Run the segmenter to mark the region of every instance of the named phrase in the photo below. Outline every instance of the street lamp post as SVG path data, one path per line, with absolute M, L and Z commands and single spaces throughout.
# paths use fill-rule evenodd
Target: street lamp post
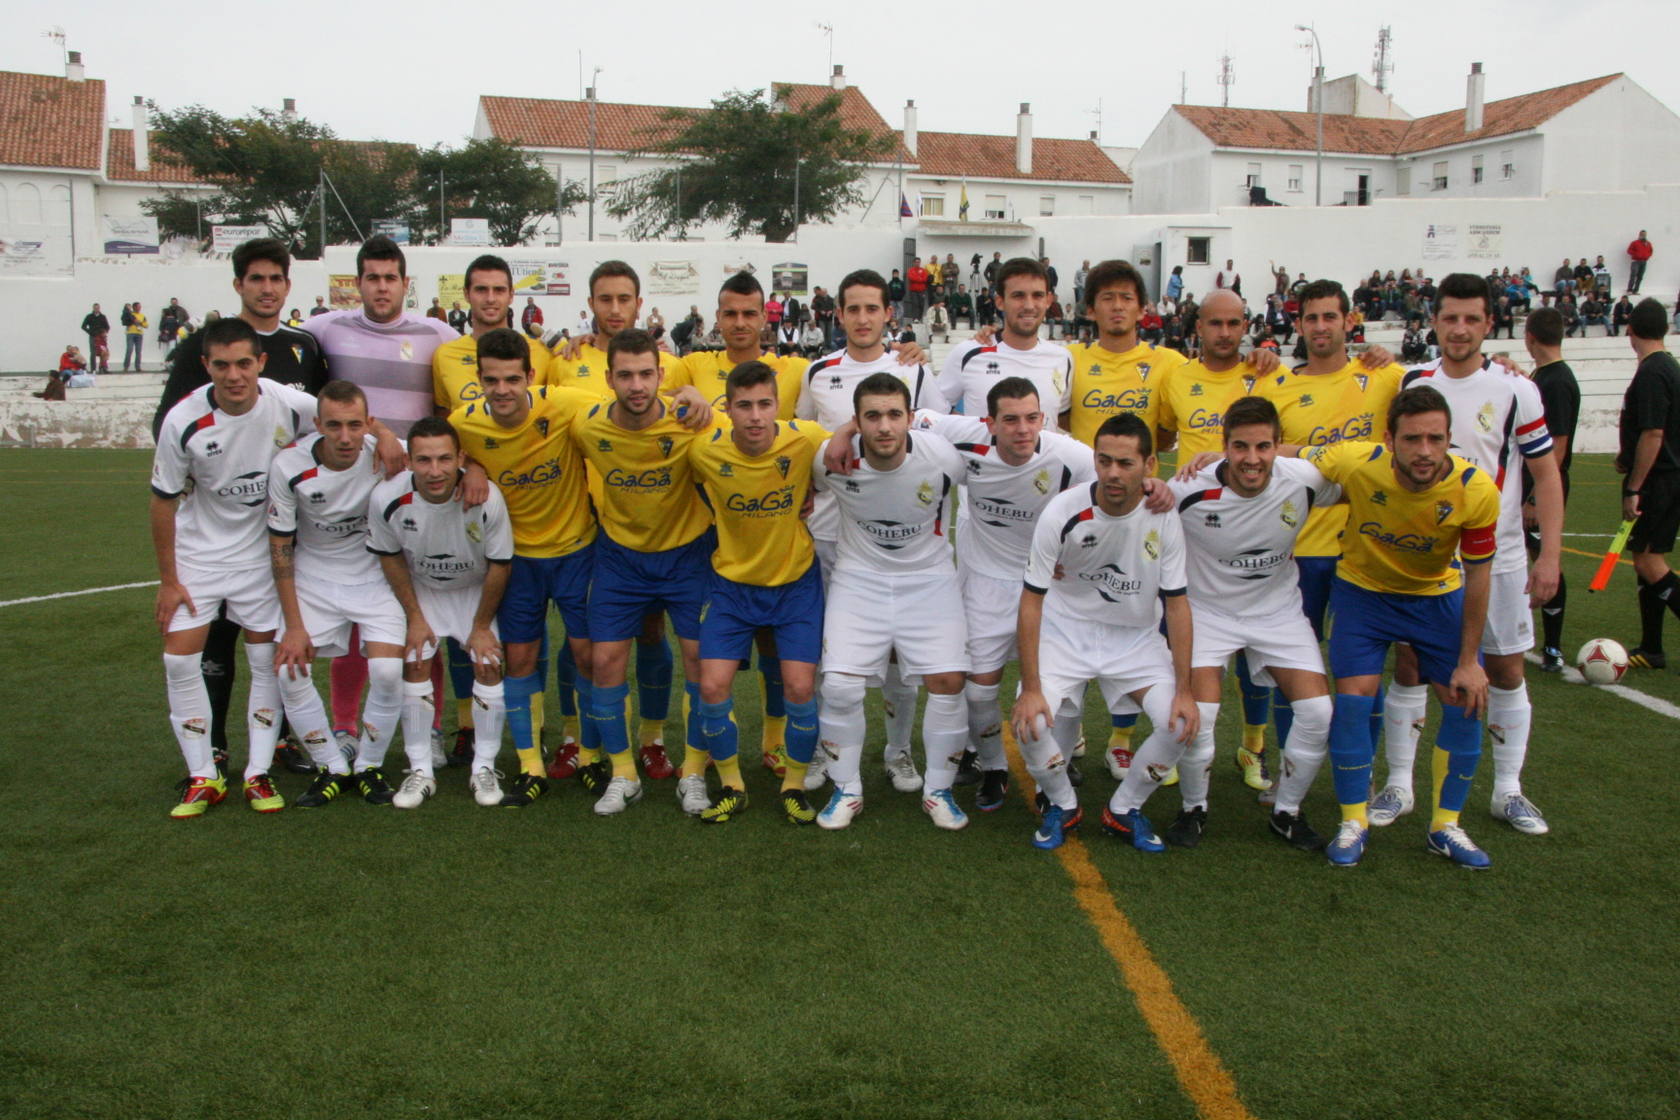
M 1323 66 L 1321 45 L 1313 25 L 1297 25 L 1295 30 L 1307 32 L 1311 37 L 1311 45 L 1316 53 L 1316 64 L 1314 78 L 1314 99 L 1317 121 L 1316 158 L 1315 163 L 1315 206 L 1322 206 L 1322 174 L 1324 146 Z
M 595 159 L 596 137 L 596 97 L 595 88 L 592 84 L 587 91 L 589 140 L 588 186 L 589 193 L 588 214 L 588 241 L 593 242 L 595 238 L 594 228 L 595 210 Z

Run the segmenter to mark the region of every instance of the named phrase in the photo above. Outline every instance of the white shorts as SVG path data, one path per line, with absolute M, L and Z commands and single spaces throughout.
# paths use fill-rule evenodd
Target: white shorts
M 177 576 L 192 600 L 197 614 L 190 613 L 184 605 L 178 607 L 168 626 L 169 633 L 194 629 L 212 623 L 225 605 L 228 618 L 249 631 L 259 633 L 277 630 L 283 621 L 270 567 L 234 570 L 210 570 L 194 568 L 177 562 Z
M 907 683 L 918 683 L 923 675 L 968 671 L 967 632 L 955 569 L 895 576 L 836 571 L 828 586 L 824 623 L 822 670 L 865 677 L 875 684 L 883 679 L 891 654 L 896 651 L 901 674 Z
M 837 552 L 837 541 L 813 537 L 813 543 L 815 555 L 819 563 L 824 590 L 826 596 L 832 576 Z
M 1488 608 L 1480 648 L 1484 655 L 1506 655 L 1528 652 L 1533 646 L 1533 626 L 1527 591 L 1528 572 L 1526 568 L 1491 573 Z
M 1322 653 L 1309 621 L 1300 610 L 1289 610 L 1269 616 L 1236 618 L 1215 610 L 1199 606 L 1192 600 L 1193 649 L 1191 663 L 1193 667 L 1224 667 L 1234 653 L 1245 650 L 1252 680 L 1261 686 L 1273 687 L 1277 683 L 1265 670 L 1269 667 L 1305 670 L 1323 675 L 1325 671 Z
M 451 638 L 464 645 L 468 641 L 482 596 L 482 584 L 447 589 L 431 587 L 416 581 L 414 585 L 415 592 L 422 614 L 438 639 Z M 436 653 L 438 643 L 429 643 L 422 651 L 422 660 L 429 659 Z M 500 637 L 496 622 L 493 616 L 490 623 L 491 633 Z
M 296 581 L 297 598 L 304 625 L 319 657 L 337 657 L 348 653 L 352 626 L 360 626 L 360 643 L 363 653 L 368 642 L 382 642 L 402 647 L 407 637 L 406 616 L 385 580 L 351 585 L 337 585 L 299 577 Z
M 1075 712 L 1082 708 L 1085 688 L 1090 679 L 1098 682 L 1110 714 L 1133 714 L 1143 710 L 1131 695 L 1161 684 L 1173 689 L 1176 684 L 1171 652 L 1164 636 L 1156 629 L 1121 628 L 1087 620 L 1068 620 L 1046 609 L 1041 626 L 1039 656 L 1039 673 L 1042 692 L 1052 715 L 1062 714 L 1065 705 Z
M 985 674 L 1000 670 L 1017 657 L 1017 623 L 1022 581 L 1001 579 L 959 568 L 959 584 L 968 631 L 967 651 L 973 674 Z

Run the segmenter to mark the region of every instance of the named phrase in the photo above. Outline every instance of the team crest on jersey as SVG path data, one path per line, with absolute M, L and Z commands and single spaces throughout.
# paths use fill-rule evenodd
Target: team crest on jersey
M 1303 393 L 1299 399 L 1298 404 L 1303 407 L 1311 406 L 1314 402 L 1310 393 Z
M 284 425 L 276 424 L 273 436 L 274 446 L 278 449 L 284 448 L 291 440 L 290 434 L 287 430 Z
M 1038 472 L 1034 475 L 1033 482 L 1034 489 L 1041 495 L 1048 494 L 1050 486 L 1050 479 L 1048 470 L 1044 468 L 1040 468 Z
M 535 425 L 541 436 L 546 438 L 549 430 L 549 422 L 547 418 L 537 418 Z
M 1201 382 L 1195 382 L 1190 386 L 1189 395 L 1194 397 L 1204 395 L 1204 390 Z
M 669 437 L 660 437 L 657 442 L 663 456 L 670 457 L 675 442 Z
M 1372 493 L 1371 498 L 1373 504 L 1386 506 L 1387 499 L 1385 491 L 1378 489 Z
M 1157 530 L 1152 529 L 1146 534 L 1143 544 L 1146 555 L 1152 560 L 1158 560 L 1160 553 L 1160 538 Z
M 476 520 L 471 520 L 466 523 L 465 532 L 469 539 L 475 543 L 481 543 L 483 535 L 483 530 L 480 522 Z
M 611 453 L 613 449 L 612 443 L 606 439 L 599 439 L 597 446 L 598 452 L 605 453 Z
M 719 471 L 720 476 L 725 477 L 733 477 L 733 464 L 725 462 L 720 464 Z
M 1146 362 L 1140 362 L 1137 366 L 1138 373 L 1140 381 L 1146 382 L 1152 368 L 1150 363 Z
M 1255 376 L 1247 376 L 1242 379 L 1244 385 L 1245 393 L 1252 393 L 1257 379 Z
M 290 348 L 294 358 L 294 361 L 301 365 L 303 356 L 303 348 L 299 345 L 293 345 Z
M 499 440 L 493 437 L 485 437 L 483 440 L 483 446 L 485 450 L 494 450 L 499 449 L 500 445 Z
M 775 460 L 775 465 L 780 475 L 784 480 L 787 476 L 791 468 L 791 458 L 786 456 L 778 456 Z
M 403 341 L 400 345 L 399 352 L 401 361 L 413 361 L 413 344 L 409 341 Z
M 1369 379 L 1367 374 L 1359 373 L 1355 375 L 1355 380 L 1362 393 L 1366 390 Z
M 1453 513 L 1454 507 L 1451 503 L 1443 500 L 1436 503 L 1435 508 L 1436 521 L 1438 526 L 1444 524 L 1447 518 Z
M 1280 507 L 1280 519 L 1285 526 L 1294 529 L 1299 523 L 1299 515 L 1298 508 L 1292 500 L 1285 500 Z
M 919 503 L 925 505 L 930 505 L 934 499 L 933 488 L 929 482 L 924 481 L 918 486 L 916 497 Z
M 1485 402 L 1476 414 L 1476 422 L 1479 429 L 1485 433 L 1490 433 L 1493 427 L 1494 409 L 1492 402 Z

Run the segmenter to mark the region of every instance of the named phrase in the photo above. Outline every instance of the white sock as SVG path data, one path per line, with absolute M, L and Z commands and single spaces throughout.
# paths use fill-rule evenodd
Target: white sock
M 1211 769 L 1215 750 L 1214 734 L 1220 703 L 1197 703 L 1200 720 L 1197 734 L 1179 762 L 1180 790 L 1184 809 L 1207 808 Z
M 382 766 L 391 740 L 399 722 L 403 704 L 402 660 L 395 657 L 368 658 L 368 689 L 362 712 L 362 733 L 354 766 L 357 772 Z
M 349 766 L 330 731 L 329 721 L 324 705 L 308 671 L 294 679 L 289 669 L 277 674 L 286 714 L 311 758 L 320 769 L 340 775 L 349 773 Z
M 482 768 L 495 769 L 505 720 L 505 701 L 500 683 L 486 684 L 475 680 L 472 690 L 474 709 L 474 770 Z
M 1149 688 L 1142 698 L 1142 706 L 1152 725 L 1153 731 L 1136 752 L 1124 780 L 1111 797 L 1109 804 L 1111 812 L 1118 815 L 1143 806 L 1172 768 L 1178 764 L 1187 746 L 1176 739 L 1171 729 L 1171 686 L 1157 685 Z
M 863 678 L 849 674 L 825 672 L 822 679 L 819 718 L 823 750 L 833 757 L 827 771 L 837 790 L 850 794 L 862 794 L 860 770 L 865 732 L 865 718 L 864 709 L 865 683 Z
M 911 753 L 912 737 L 915 722 L 918 688 L 905 684 L 898 663 L 889 661 L 881 689 L 885 708 L 886 742 L 884 754 L 887 759 Z
M 217 775 L 210 738 L 211 710 L 208 692 L 202 677 L 202 654 L 176 655 L 165 653 L 163 657 L 171 725 L 191 778 L 213 778 Z
M 977 765 L 982 770 L 997 770 L 1006 768 L 1007 764 L 1001 733 L 1001 710 L 998 699 L 1000 686 L 996 684 L 984 685 L 969 680 L 965 685 L 963 695 L 967 711 L 969 740 L 977 753 Z
M 253 644 L 247 641 L 244 648 L 251 678 L 247 710 L 248 760 L 244 775 L 246 781 L 268 772 L 272 766 L 279 733 L 281 702 L 279 685 L 273 665 L 275 650 L 274 642 Z
M 1333 701 L 1329 695 L 1294 701 L 1291 706 L 1294 716 L 1290 734 L 1282 752 L 1274 811 L 1294 814 L 1299 812 L 1303 801 L 1326 757 L 1329 728 L 1333 713 Z
M 1387 690 L 1384 706 L 1384 752 L 1388 769 L 1385 786 L 1397 786 L 1409 792 L 1413 790 L 1413 767 L 1427 711 L 1428 685 L 1410 686 L 1391 684 Z
M 404 682 L 401 716 L 405 752 L 411 770 L 429 777 L 434 775 L 431 747 L 431 727 L 434 704 L 431 681 L 427 679 L 419 682 Z
M 957 770 L 968 739 L 967 713 L 963 693 L 937 694 L 930 692 L 924 710 L 922 728 L 926 764 L 924 771 L 923 794 L 950 789 L 954 784 Z
M 1056 732 L 1065 722 L 1077 725 L 1079 717 L 1077 710 L 1069 703 L 1055 717 L 1055 726 L 1041 740 L 1023 736 L 1019 743 L 1026 768 L 1038 787 L 1053 804 L 1070 811 L 1078 807 L 1077 796 L 1066 771 L 1067 757 L 1058 744 Z
M 1496 804 L 1509 795 L 1521 792 L 1520 774 L 1525 761 L 1533 712 L 1525 682 L 1514 689 L 1507 690 L 1489 686 L 1487 703 L 1487 727 L 1490 738 L 1494 765 L 1492 797 Z

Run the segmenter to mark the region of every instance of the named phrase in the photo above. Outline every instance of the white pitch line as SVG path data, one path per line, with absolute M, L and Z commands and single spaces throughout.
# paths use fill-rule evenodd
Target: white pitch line
M 0 608 L 33 603 L 135 588 L 157 586 L 160 581 L 143 581 L 132 583 L 72 591 L 0 601 Z
M 1622 684 L 1593 686 L 1670 718 L 1680 720 L 1680 707 L 1662 699 L 1623 685 Z M 1565 665 L 1562 676 L 1567 683 L 1588 684 L 1576 668 Z M 1525 655 L 1527 661 L 1536 664 L 1541 664 L 1541 658 L 1531 652 Z

